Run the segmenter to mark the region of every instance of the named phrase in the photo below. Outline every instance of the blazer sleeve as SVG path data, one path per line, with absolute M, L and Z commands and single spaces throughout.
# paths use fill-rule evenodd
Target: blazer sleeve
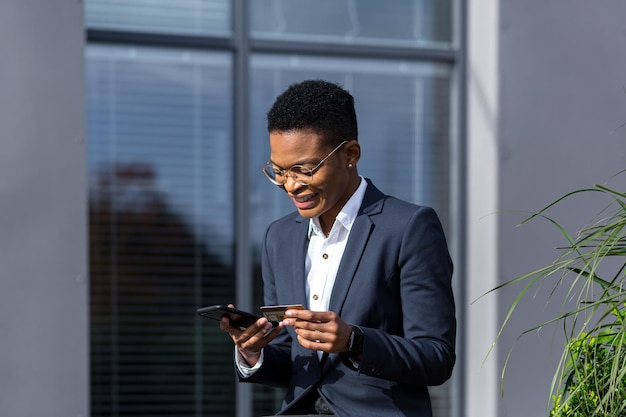
M 291 329 L 282 329 L 281 333 L 267 346 L 264 349 L 264 360 L 262 365 L 254 374 L 247 378 L 242 378 L 238 372 L 240 382 L 254 382 L 261 383 L 276 387 L 285 388 L 289 385 L 292 374 L 291 369 L 292 365 L 291 352 L 292 338 L 291 333 Z M 278 304 L 276 291 L 276 287 L 274 273 L 271 265 L 269 261 L 268 251 L 272 250 L 271 246 L 268 242 L 268 235 L 274 231 L 270 225 L 265 234 L 262 249 L 262 259 L 261 259 L 264 290 L 264 301 L 265 305 L 273 305 Z
M 359 372 L 385 379 L 413 385 L 440 385 L 450 377 L 455 361 L 455 338 L 456 330 L 455 307 L 451 284 L 453 268 L 442 226 L 434 210 L 428 207 L 418 207 L 405 223 L 400 221 L 403 232 L 396 229 L 399 218 L 395 218 L 396 226 L 388 226 L 401 236 L 399 246 L 389 253 L 397 258 L 396 277 L 389 278 L 399 285 L 399 290 L 402 328 L 392 332 L 380 328 L 362 327 L 364 334 L 363 352 Z M 393 235 L 387 235 L 388 239 L 394 240 Z M 389 310 L 398 306 L 388 305 Z

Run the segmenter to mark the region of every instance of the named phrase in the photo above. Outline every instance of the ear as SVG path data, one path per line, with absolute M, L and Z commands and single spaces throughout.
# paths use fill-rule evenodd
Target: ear
M 355 166 L 360 159 L 361 151 L 359 142 L 355 140 L 352 140 L 343 147 L 343 152 L 346 158 L 347 163 Z

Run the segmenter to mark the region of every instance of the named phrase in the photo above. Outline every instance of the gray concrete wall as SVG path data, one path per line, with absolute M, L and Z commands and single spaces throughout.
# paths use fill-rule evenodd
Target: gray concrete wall
M 1 0 L 0 5 L 0 407 L 0 415 L 8 417 L 57 416 L 88 416 L 88 284 L 87 273 L 85 129 L 83 4 L 76 0 Z
M 517 229 L 516 225 L 524 216 L 505 212 L 507 210 L 536 210 L 568 191 L 607 182 L 623 191 L 626 175 L 609 182 L 611 176 L 626 168 L 626 127 L 618 129 L 626 120 L 626 2 L 619 0 L 588 1 L 584 0 L 501 0 L 499 14 L 499 53 L 498 194 L 498 281 L 502 282 L 549 263 L 559 254 L 553 249 L 564 242 L 558 231 L 546 222 L 538 221 Z M 545 416 L 552 374 L 562 351 L 562 331 L 549 327 L 528 335 L 518 342 L 511 358 L 505 380 L 504 397 L 498 401 L 497 416 Z M 524 302 L 521 311 L 514 316 L 511 329 L 505 335 L 497 351 L 498 365 L 502 367 L 505 359 L 519 332 L 558 313 L 560 300 L 546 305 L 546 295 L 552 288 L 546 285 L 537 296 Z M 550 213 L 574 233 L 595 215 L 599 205 L 585 198 L 577 198 Z M 500 292 L 498 299 L 498 322 L 502 321 L 519 288 Z

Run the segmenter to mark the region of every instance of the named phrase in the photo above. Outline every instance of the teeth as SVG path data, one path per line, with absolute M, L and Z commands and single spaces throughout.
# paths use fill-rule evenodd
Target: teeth
M 297 202 L 302 203 L 309 201 L 313 198 L 313 195 L 308 195 L 310 196 L 295 198 L 295 199 Z

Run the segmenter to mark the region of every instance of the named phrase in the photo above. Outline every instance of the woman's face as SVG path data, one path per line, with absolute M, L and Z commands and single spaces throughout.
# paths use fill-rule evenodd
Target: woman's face
M 322 227 L 330 229 L 337 215 L 358 187 L 360 179 L 356 169 L 356 163 L 360 155 L 360 148 L 357 141 L 349 141 L 334 152 L 314 173 L 310 184 L 302 185 L 289 177 L 282 187 L 291 199 L 300 214 L 306 218 L 319 217 Z M 295 165 L 302 165 L 309 168 L 313 168 L 333 151 L 333 147 L 325 146 L 319 135 L 310 130 L 292 130 L 282 132 L 276 131 L 270 133 L 270 160 L 277 168 L 286 170 Z

